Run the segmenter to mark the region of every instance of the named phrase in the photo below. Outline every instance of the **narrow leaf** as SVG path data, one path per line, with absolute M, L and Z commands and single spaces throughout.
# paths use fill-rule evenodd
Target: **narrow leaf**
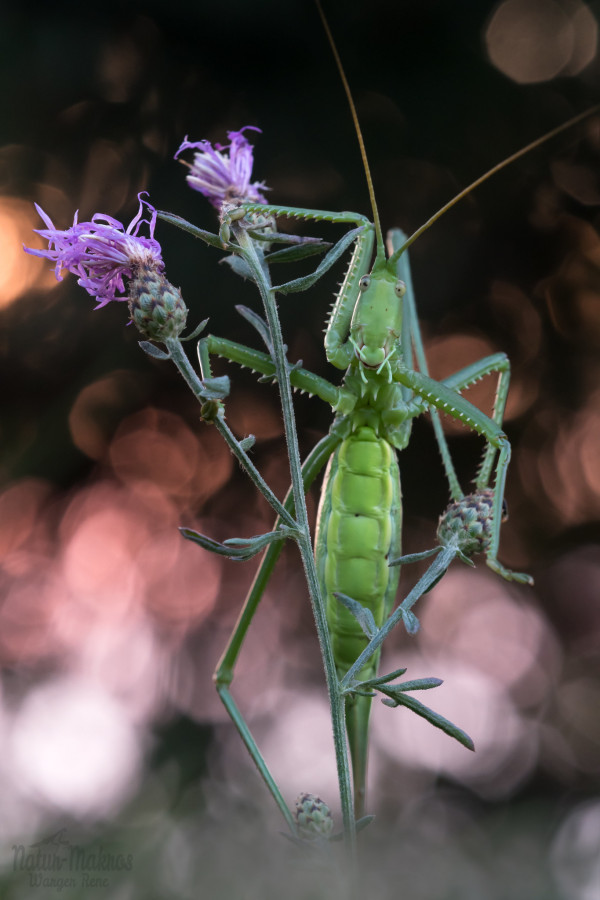
M 256 439 L 254 435 L 250 434 L 239 442 L 241 448 L 246 452 L 250 450 L 256 444 Z
M 443 680 L 435 677 L 417 679 L 400 683 L 393 686 L 402 692 L 407 691 L 426 690 L 438 687 L 443 684 Z
M 203 331 L 207 324 L 210 319 L 206 318 L 195 328 L 193 332 L 188 335 L 179 339 L 182 341 L 188 341 L 192 340 L 197 337 Z
M 234 309 L 244 318 L 257 330 L 266 346 L 271 356 L 273 355 L 273 351 L 270 331 L 267 323 L 262 317 L 248 307 L 241 305 L 236 305 Z
M 293 246 L 267 254 L 264 260 L 269 264 L 291 262 L 300 260 L 314 256 L 323 252 L 332 245 L 328 242 L 320 242 Z
M 281 285 L 274 286 L 273 291 L 281 293 L 287 293 L 305 290 L 317 281 L 323 273 L 327 271 L 364 230 L 365 226 L 360 226 L 359 228 L 353 229 L 341 238 L 327 254 L 312 274 L 296 279 Z
M 427 594 L 430 591 L 435 587 L 444 576 L 447 570 L 442 570 L 435 578 L 423 591 L 423 595 Z M 474 566 L 474 564 L 470 563 L 469 564 Z
M 402 619 L 406 629 L 409 634 L 413 635 L 417 633 L 420 627 L 420 623 L 416 615 L 411 611 L 402 609 Z
M 393 707 L 400 705 L 407 707 L 420 716 L 456 740 L 468 749 L 474 751 L 475 748 L 472 739 L 461 729 L 439 714 L 427 707 L 415 698 L 399 693 L 398 698 L 394 700 L 383 700 L 383 704 Z
M 439 552 L 442 548 L 439 546 L 432 549 L 399 557 L 388 561 L 388 566 L 404 565 L 423 560 L 432 556 Z
M 371 639 L 376 635 L 378 630 L 371 610 L 361 604 L 357 601 L 342 593 L 334 592 L 333 596 L 356 618 L 360 626 L 368 638 Z
M 148 341 L 138 341 L 140 347 L 145 353 L 154 358 L 161 360 L 166 360 L 170 359 L 170 354 L 156 346 Z
M 396 670 L 386 675 L 379 676 L 360 683 L 363 686 L 373 687 L 379 685 L 387 683 L 398 677 L 404 675 L 407 670 L 406 667 Z
M 245 260 L 234 254 L 232 254 L 223 258 L 220 262 L 231 268 L 235 274 L 247 280 L 255 281 L 254 275 L 251 269 Z
M 271 543 L 283 540 L 292 535 L 292 530 L 283 527 L 276 531 L 252 537 L 247 539 L 237 538 L 228 539 L 222 543 L 216 541 L 192 529 L 186 528 L 179 529 L 183 537 L 210 551 L 237 561 L 244 561 L 250 559 Z
M 375 815 L 365 815 L 357 820 L 355 824 L 356 831 L 358 832 L 362 830 L 368 826 L 375 819 Z
M 328 242 L 324 241 L 318 237 L 295 235 L 277 231 L 267 231 L 250 228 L 246 231 L 250 236 L 258 240 L 269 243 L 282 243 L 293 245 L 316 245 L 322 248 L 326 248 L 332 245 Z
M 219 542 L 193 530 L 188 528 L 180 527 L 179 530 L 183 537 L 199 545 L 204 549 L 222 556 L 232 558 L 232 552 Z
M 229 395 L 230 389 L 230 380 L 228 376 L 221 376 L 217 377 L 204 379 L 202 383 L 204 388 L 203 395 L 206 400 L 220 400 L 225 398 Z
M 464 563 L 471 567 L 475 568 L 476 566 L 475 562 L 468 556 L 463 553 L 462 551 L 457 548 L 457 554 L 460 560 Z
M 292 536 L 293 530 L 281 525 L 276 531 L 269 532 L 247 538 L 233 538 L 227 539 L 223 542 L 225 546 L 237 548 L 253 548 L 255 553 L 270 543 Z
M 158 218 L 171 224 L 187 232 L 211 245 L 220 249 L 224 249 L 222 240 L 217 235 L 199 228 L 181 217 L 165 211 L 157 211 Z

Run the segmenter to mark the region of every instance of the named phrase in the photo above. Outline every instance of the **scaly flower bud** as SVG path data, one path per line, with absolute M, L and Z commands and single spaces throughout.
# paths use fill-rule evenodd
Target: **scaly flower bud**
M 327 839 L 331 834 L 333 827 L 333 819 L 329 808 L 326 803 L 317 796 L 310 793 L 301 793 L 296 800 L 295 817 L 300 837 L 309 840 Z
M 441 545 L 455 544 L 467 556 L 484 552 L 489 549 L 492 536 L 492 513 L 494 497 L 494 490 L 488 489 L 469 494 L 460 500 L 451 503 L 440 518 L 437 533 Z M 506 505 L 503 509 L 503 522 L 507 518 Z
M 140 272 L 129 284 L 129 308 L 132 320 L 140 332 L 149 339 L 162 341 L 179 336 L 185 327 L 188 312 L 179 289 L 174 287 L 162 274 L 148 270 Z

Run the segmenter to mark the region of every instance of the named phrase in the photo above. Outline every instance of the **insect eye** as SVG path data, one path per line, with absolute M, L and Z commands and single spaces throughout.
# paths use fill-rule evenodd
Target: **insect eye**
M 364 275 L 360 278 L 359 282 L 359 286 L 361 291 L 365 291 L 369 286 L 371 280 L 369 275 Z
M 402 298 L 405 294 L 407 289 L 406 284 L 402 281 L 398 281 L 395 286 L 395 292 L 398 298 Z

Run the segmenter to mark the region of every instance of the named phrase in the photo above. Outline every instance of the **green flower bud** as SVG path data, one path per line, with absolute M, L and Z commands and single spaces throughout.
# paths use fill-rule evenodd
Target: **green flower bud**
M 295 818 L 298 828 L 299 835 L 306 840 L 320 840 L 327 839 L 331 834 L 333 827 L 333 819 L 329 807 L 316 795 L 309 793 L 301 793 L 296 800 Z
M 179 289 L 174 287 L 163 275 L 151 269 L 141 269 L 129 286 L 129 307 L 131 318 L 140 332 L 147 338 L 160 341 L 178 337 L 185 327 L 188 312 Z

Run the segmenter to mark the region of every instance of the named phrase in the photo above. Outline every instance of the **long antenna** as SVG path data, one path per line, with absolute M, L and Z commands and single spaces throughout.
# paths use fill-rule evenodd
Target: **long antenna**
M 358 140 L 366 177 L 367 185 L 372 208 L 377 247 L 376 256 L 378 260 L 385 260 L 385 250 L 379 215 L 375 198 L 373 184 L 362 133 L 354 101 L 336 45 L 328 23 L 319 0 L 315 0 L 316 5 L 337 66 L 348 101 Z
M 405 242 L 390 258 L 390 262 L 394 263 L 407 248 L 424 232 L 452 207 L 489 178 L 522 156 L 591 115 L 600 110 L 600 103 L 584 112 L 573 117 L 561 125 L 553 129 L 503 160 L 474 181 L 443 206 L 410 236 Z

